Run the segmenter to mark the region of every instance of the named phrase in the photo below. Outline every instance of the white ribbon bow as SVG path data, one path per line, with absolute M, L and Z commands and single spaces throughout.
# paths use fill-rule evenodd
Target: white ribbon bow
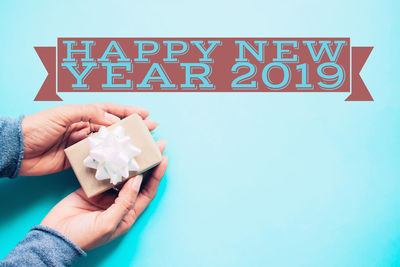
M 122 181 L 122 177 L 127 178 L 129 177 L 129 171 L 139 171 L 139 166 L 134 157 L 141 153 L 140 149 L 131 144 L 131 138 L 124 135 L 124 129 L 122 126 L 118 126 L 110 130 L 102 125 L 97 135 L 88 137 L 88 142 L 90 149 L 89 155 L 83 162 L 86 167 L 97 169 L 95 177 L 99 180 L 110 179 L 110 183 L 115 185 Z

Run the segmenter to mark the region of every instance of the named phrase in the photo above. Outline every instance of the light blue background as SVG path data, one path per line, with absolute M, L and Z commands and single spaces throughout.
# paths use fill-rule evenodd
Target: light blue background
M 36 112 L 62 103 L 32 102 L 47 74 L 34 50 L 33 46 L 55 46 L 57 37 L 319 37 L 351 37 L 352 46 L 371 46 L 375 47 L 361 74 L 376 101 L 363 103 L 344 101 L 348 94 L 288 93 L 184 93 L 130 93 L 62 94 L 65 103 L 81 103 L 106 101 L 143 106 L 151 111 L 151 117 L 160 123 L 154 137 L 167 140 L 170 164 L 155 200 L 127 235 L 101 248 L 94 250 L 78 262 L 80 266 L 400 266 L 400 147 L 399 63 L 400 1 L 231 1 L 170 1 L 155 0 L 151 1 L 26 1 L 0 1 L 1 58 L 0 63 L 0 114 L 14 116 Z M 21 177 L 15 180 L 4 179 L 0 180 L 0 257 L 4 257 L 24 236 L 31 226 L 39 223 L 52 206 L 78 186 L 73 173 L 68 172 L 42 177 Z

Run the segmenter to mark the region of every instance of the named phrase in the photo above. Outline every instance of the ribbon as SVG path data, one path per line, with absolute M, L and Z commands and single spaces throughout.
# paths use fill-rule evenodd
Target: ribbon
M 123 126 L 118 126 L 112 129 L 102 126 L 96 136 L 90 136 L 88 139 L 90 150 L 89 155 L 85 158 L 83 162 L 86 167 L 92 168 L 97 170 L 95 176 L 97 180 L 101 180 L 110 179 L 110 183 L 115 185 L 123 180 L 122 178 L 129 178 L 129 171 L 139 171 L 139 166 L 134 157 L 141 153 L 140 149 L 131 144 L 131 139 L 129 136 L 125 136 Z
M 361 77 L 360 73 L 371 52 L 374 47 L 350 47 L 350 38 L 181 38 L 179 42 L 188 45 L 188 51 L 180 53 L 172 46 L 164 46 L 165 42 L 178 42 L 175 38 L 58 38 L 57 47 L 34 47 L 47 71 L 48 75 L 35 98 L 35 101 L 63 101 L 57 94 L 64 92 L 255 92 L 350 92 L 346 101 L 374 101 Z M 338 77 L 343 77 L 343 81 L 334 90 L 320 87 L 321 82 L 329 85 L 331 79 L 335 78 L 335 73 L 322 73 L 317 70 L 325 63 L 330 63 L 337 71 Z M 274 42 L 287 40 L 300 44 L 295 48 L 287 45 L 278 49 Z M 290 79 L 278 89 L 270 87 L 284 81 L 285 73 Z M 166 63 L 165 53 L 172 53 L 175 61 Z M 248 63 L 236 62 L 238 55 L 245 56 Z M 197 62 L 203 59 L 206 50 L 210 59 L 201 64 Z M 298 55 L 298 62 L 286 63 L 286 60 Z M 325 50 L 321 49 L 325 41 L 334 44 Z M 278 54 L 286 56 L 280 59 L 281 63 L 273 60 Z M 221 42 L 214 50 L 210 48 L 212 42 Z M 339 49 L 336 42 L 343 42 L 347 44 Z M 200 88 L 198 84 L 204 84 L 209 83 L 210 87 Z M 248 46 L 239 46 L 237 42 L 248 42 Z M 154 54 L 149 44 L 158 45 L 158 50 L 154 47 Z M 297 88 L 297 85 L 305 85 L 309 90 Z M 314 42 L 315 46 L 307 46 L 305 42 Z M 165 52 L 159 51 L 161 48 L 170 50 Z M 101 58 L 105 55 L 109 58 L 105 61 Z M 138 46 L 140 42 L 146 49 Z M 89 57 L 90 61 L 82 60 Z M 186 84 L 192 86 L 186 88 Z

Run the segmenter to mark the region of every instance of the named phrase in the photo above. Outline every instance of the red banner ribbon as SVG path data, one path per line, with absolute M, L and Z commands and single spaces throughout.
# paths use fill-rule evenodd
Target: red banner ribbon
M 34 100 L 39 101 L 63 101 L 56 92 L 329 92 L 352 92 L 345 101 L 374 101 L 360 76 L 360 72 L 374 47 L 350 47 L 350 38 L 59 38 L 57 47 L 34 47 L 48 73 L 47 77 Z
M 35 47 L 35 49 L 44 66 L 48 73 L 48 75 L 45 80 L 34 100 L 35 101 L 63 101 L 57 94 L 56 79 L 56 47 Z
M 374 47 L 352 47 L 352 68 L 351 73 L 352 77 L 351 84 L 351 93 L 345 101 L 373 101 L 373 99 L 361 77 L 360 78 L 360 73 L 373 48 Z

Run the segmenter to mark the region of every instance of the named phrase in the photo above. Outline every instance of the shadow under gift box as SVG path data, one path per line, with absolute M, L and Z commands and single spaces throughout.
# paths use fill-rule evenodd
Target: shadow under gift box
M 142 118 L 138 114 L 134 114 L 108 127 L 110 130 L 118 126 L 122 126 L 125 131 L 125 135 L 131 137 L 131 143 L 140 149 L 141 153 L 135 157 L 135 159 L 139 166 L 139 170 L 137 172 L 129 171 L 129 178 L 123 178 L 122 183 L 131 177 L 138 175 L 158 165 L 161 161 L 161 154 L 159 149 Z M 65 149 L 65 152 L 74 172 L 76 175 L 84 191 L 89 198 L 97 195 L 109 189 L 114 187 L 114 185 L 110 183 L 110 179 L 98 180 L 95 178 L 96 170 L 88 167 L 84 166 L 83 161 L 89 154 L 89 150 L 90 150 L 87 138 Z M 94 133 L 93 136 L 95 136 L 99 133 Z

